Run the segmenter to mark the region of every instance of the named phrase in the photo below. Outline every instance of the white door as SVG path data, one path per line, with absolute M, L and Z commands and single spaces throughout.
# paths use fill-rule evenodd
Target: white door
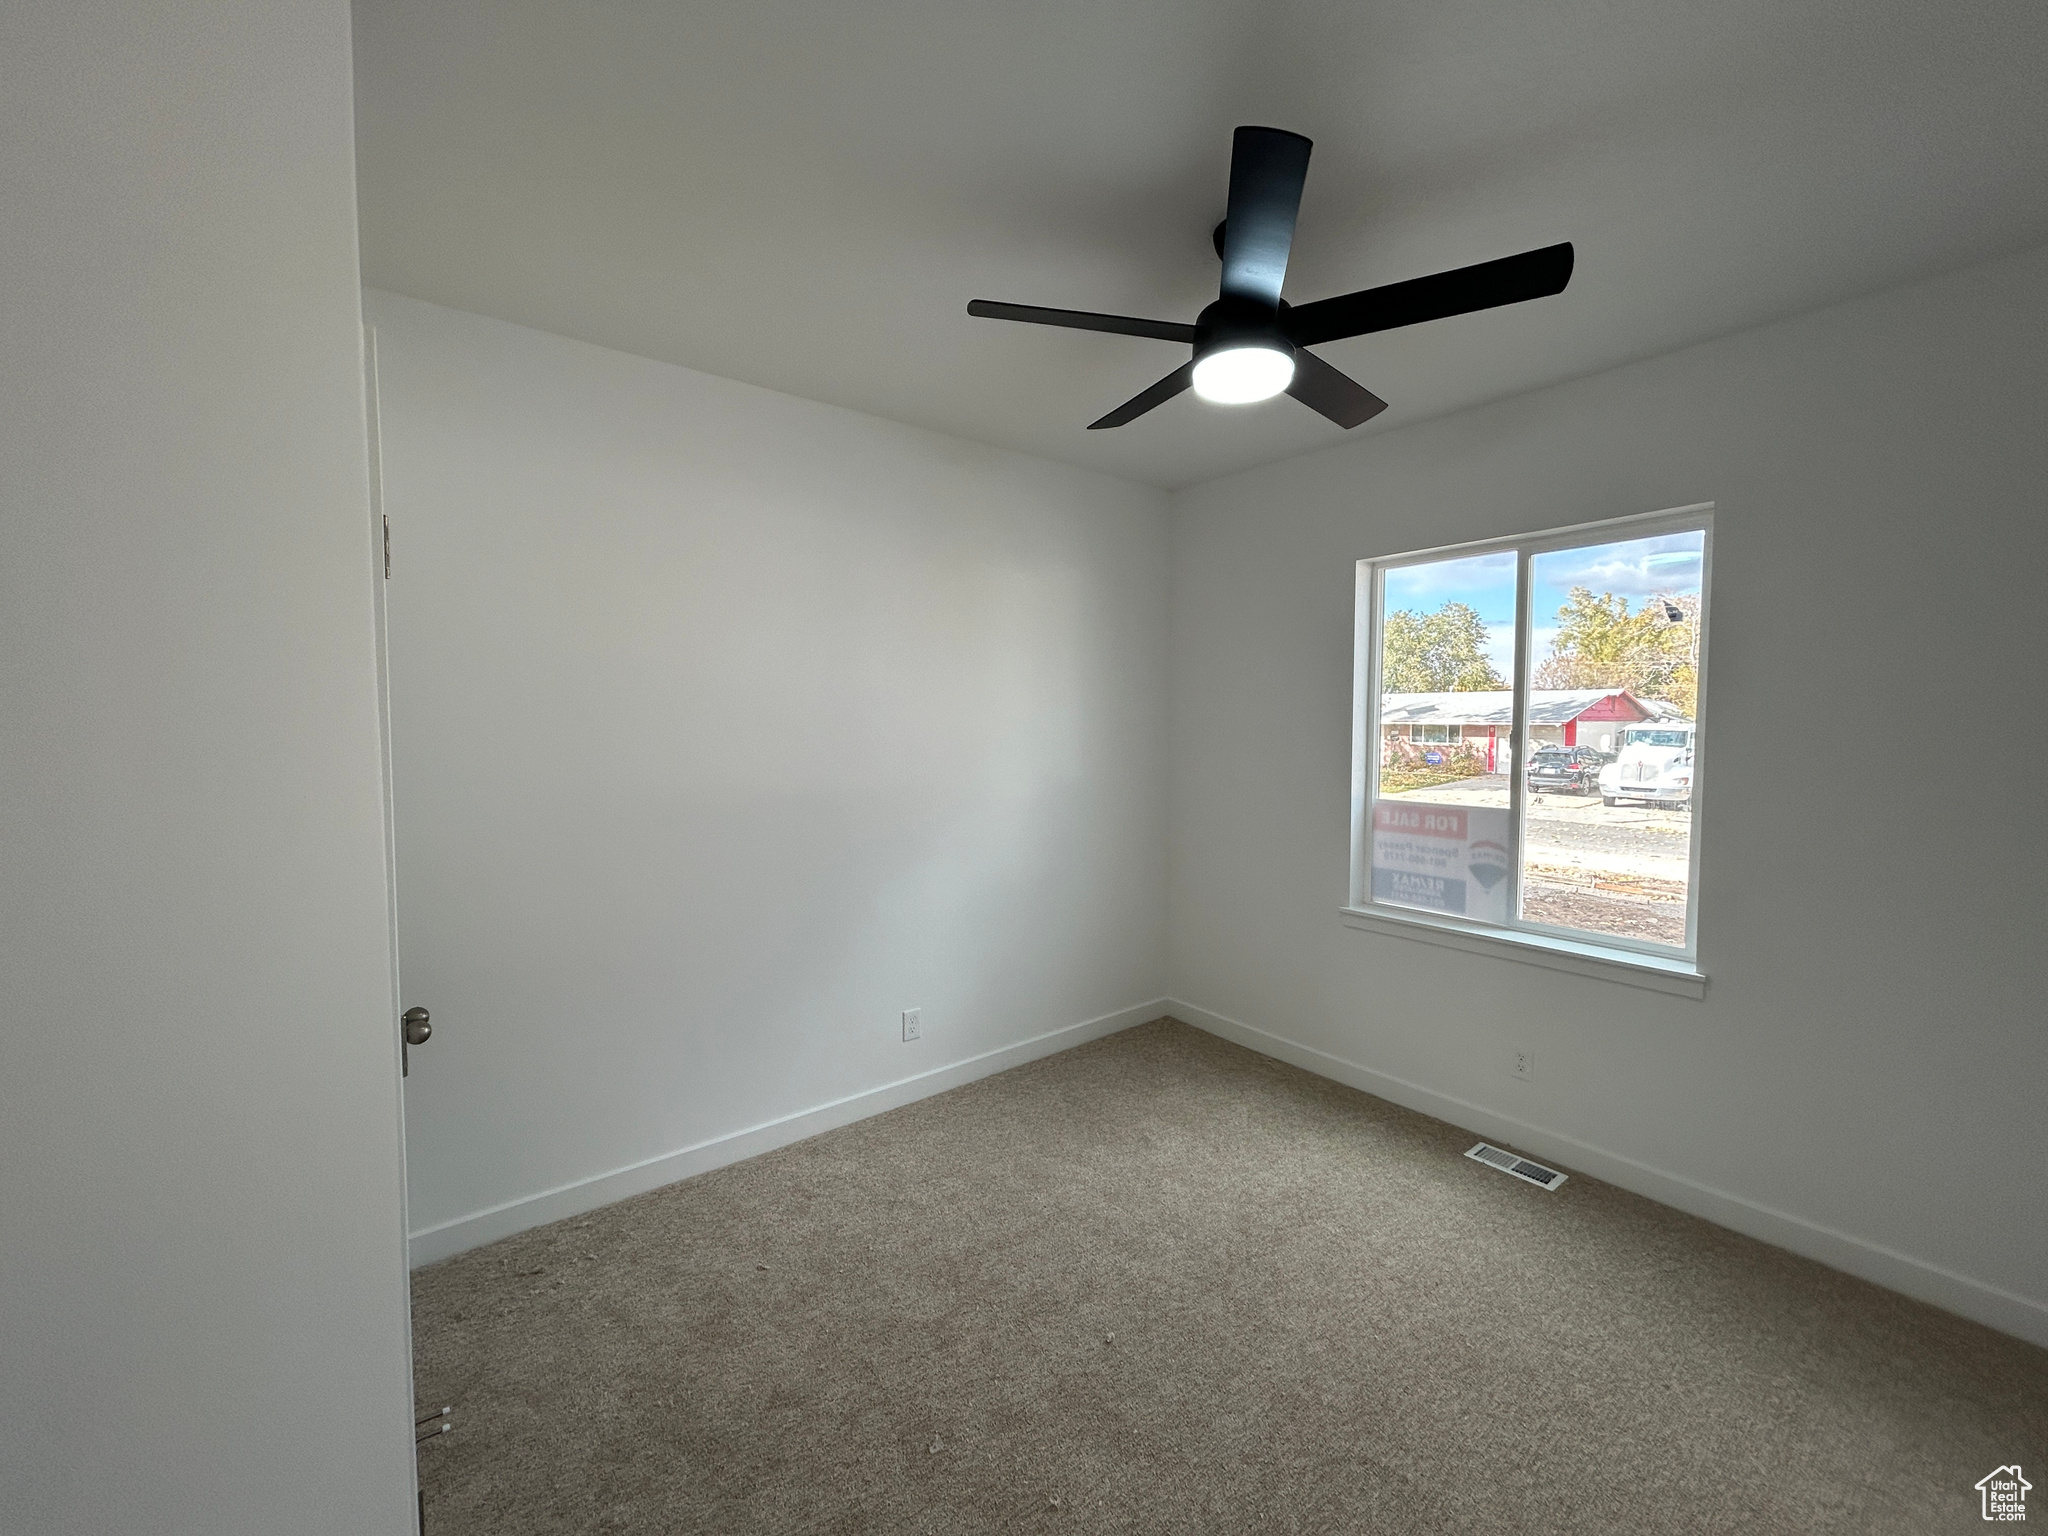
M 384 508 L 382 454 L 375 327 L 365 326 L 366 409 L 369 447 L 373 549 L 377 552 L 373 570 L 378 699 L 383 795 L 387 901 L 391 964 L 391 1017 L 401 1033 L 400 1152 L 401 1243 L 410 1229 L 406 1199 L 403 1086 L 411 1050 L 430 1035 L 430 1023 L 425 1008 L 408 1008 L 402 993 L 397 906 L 396 846 L 388 667 L 387 584 L 390 574 L 390 532 Z M 422 1416 L 415 1402 L 416 1436 L 442 1430 L 446 1421 Z M 416 1518 L 424 1522 L 423 1496 L 418 1485 L 417 1455 L 414 1468 Z M 411 1374 L 410 1307 L 405 1364 Z

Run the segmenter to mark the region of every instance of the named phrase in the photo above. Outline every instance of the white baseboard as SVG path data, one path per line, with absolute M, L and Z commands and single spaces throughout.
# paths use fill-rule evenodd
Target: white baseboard
M 2048 1305 L 1841 1231 L 1745 1199 L 1284 1038 L 1175 998 L 1165 1005 L 1172 1017 L 1255 1051 L 1506 1144 L 1901 1293 L 2040 1346 L 2048 1347 Z
M 416 1231 L 409 1238 L 409 1263 L 416 1268 L 476 1247 L 784 1146 L 1157 1018 L 1170 1011 L 1167 1000 L 1157 999 L 1043 1034 L 799 1112 L 713 1138 L 621 1168 L 562 1185 Z

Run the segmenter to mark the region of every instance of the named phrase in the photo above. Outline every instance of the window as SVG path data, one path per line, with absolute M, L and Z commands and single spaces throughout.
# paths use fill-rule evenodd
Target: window
M 1585 957 L 1644 962 L 1675 974 L 1697 974 L 1694 901 L 1711 509 L 1695 508 L 1505 540 L 1360 562 L 1352 912 Z

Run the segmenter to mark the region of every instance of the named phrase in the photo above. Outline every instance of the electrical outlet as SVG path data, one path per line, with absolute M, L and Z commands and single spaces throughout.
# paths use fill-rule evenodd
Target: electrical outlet
M 908 1042 L 920 1040 L 922 1036 L 922 1028 L 921 1007 L 904 1010 L 901 1016 L 903 1041 Z
M 1533 1081 L 1533 1052 L 1525 1048 L 1518 1048 L 1512 1052 L 1509 1062 L 1509 1074 L 1519 1081 Z

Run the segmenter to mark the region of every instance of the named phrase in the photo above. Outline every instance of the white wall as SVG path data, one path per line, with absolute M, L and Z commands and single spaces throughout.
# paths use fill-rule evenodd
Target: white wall
M 388 593 L 405 998 L 433 1009 L 436 1037 L 414 1056 L 407 1098 L 416 1262 L 674 1178 L 1061 1045 L 1157 1014 L 1164 980 L 1166 494 L 392 295 L 369 296 L 378 341 L 385 494 L 397 560 Z M 925 1039 L 901 1042 L 899 1012 L 922 1007 Z
M 349 17 L 340 0 L 132 5 L 70 0 L 0 9 L 0 519 L 0 1428 L 0 1530 L 25 1536 L 409 1532 L 412 1506 L 395 1034 L 390 1012 L 352 154 Z
M 2048 1343 L 2048 1224 L 2039 1220 L 2042 1105 L 2048 1098 L 2048 1025 L 2037 971 L 2048 883 L 2041 665 L 2048 530 L 2048 252 L 2037 252 L 1183 492 L 1175 501 L 1169 976 L 1187 1018 Z M 1346 891 L 1353 570 L 1358 558 L 1711 500 L 1717 511 L 1700 910 L 1705 1000 L 1681 999 L 1340 926 Z M 1958 746 L 1940 728 L 1953 718 L 2000 721 L 1996 752 Z M 1511 1082 L 1501 1062 L 1511 1044 L 1535 1049 L 1536 1081 Z

